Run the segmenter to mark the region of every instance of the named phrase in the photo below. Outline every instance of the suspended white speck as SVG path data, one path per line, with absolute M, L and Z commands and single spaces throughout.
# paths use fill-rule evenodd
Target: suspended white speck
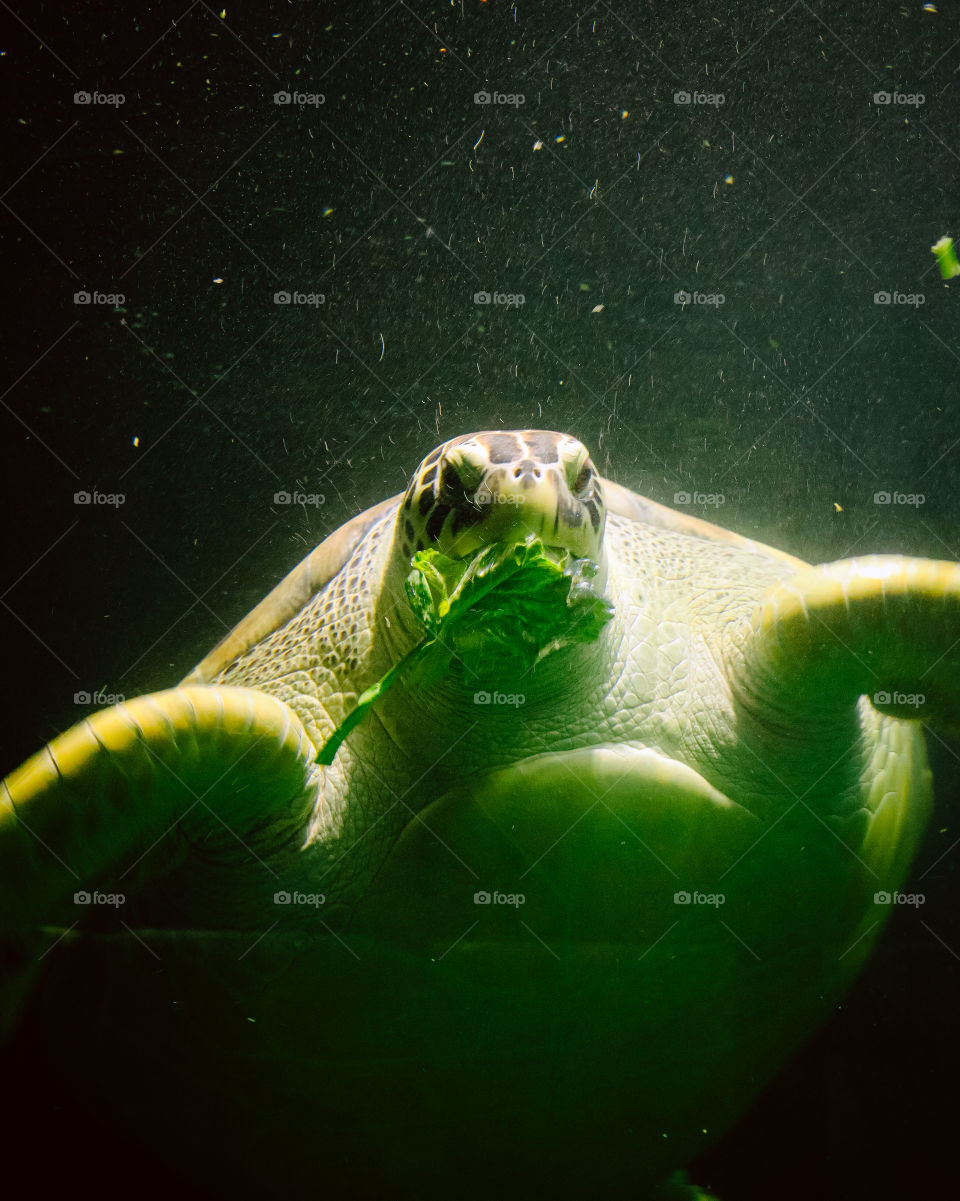
M 538 139 L 533 146 L 533 151 L 539 151 L 543 149 L 544 143 Z
M 223 283 L 224 281 L 222 277 L 214 277 L 213 283 L 218 285 Z

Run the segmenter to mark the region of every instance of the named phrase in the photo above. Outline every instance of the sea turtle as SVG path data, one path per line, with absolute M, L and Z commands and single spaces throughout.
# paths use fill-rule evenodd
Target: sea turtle
M 3 999 L 10 1026 L 24 1007 L 85 1096 L 93 1093 L 184 1168 L 234 1195 L 355 1196 L 699 1195 L 669 1175 L 718 1139 L 842 994 L 867 956 L 907 872 L 930 808 L 931 789 L 920 719 L 957 731 L 960 564 L 877 555 L 811 567 L 779 551 L 658 506 L 598 476 L 585 446 L 569 435 L 529 430 L 476 433 L 447 441 L 423 459 L 405 492 L 352 519 L 316 550 L 176 688 L 100 711 L 55 740 L 5 780 L 0 797 L 0 912 L 5 960 L 17 969 Z M 490 542 L 522 543 L 531 537 L 598 565 L 594 582 L 614 611 L 597 639 L 556 650 L 519 678 L 494 663 L 479 681 L 454 664 L 441 680 L 394 683 L 325 767 L 317 752 L 358 700 L 422 635 L 403 584 L 418 548 L 472 556 Z

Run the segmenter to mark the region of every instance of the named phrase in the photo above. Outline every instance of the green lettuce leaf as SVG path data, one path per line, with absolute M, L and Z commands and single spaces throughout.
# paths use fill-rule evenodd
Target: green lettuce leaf
M 547 550 L 537 538 L 521 544 L 494 543 L 467 562 L 449 559 L 433 549 L 415 553 L 406 587 L 413 611 L 450 658 L 459 658 L 468 674 L 483 678 L 495 670 L 499 675 L 523 674 L 549 653 L 568 645 L 595 640 L 613 612 L 612 605 L 596 592 L 592 582 L 598 568 L 588 560 L 574 560 Z
M 329 765 L 343 741 L 382 692 L 403 675 L 408 683 L 423 688 L 439 681 L 450 671 L 456 658 L 468 675 L 478 678 L 519 678 L 547 655 L 563 647 L 595 640 L 613 613 L 613 605 L 598 593 L 593 583 L 598 568 L 593 562 L 551 552 L 532 536 L 524 544 L 494 543 L 467 560 L 454 560 L 433 549 L 415 552 L 405 586 L 412 610 L 424 628 L 424 638 L 376 684 L 361 695 L 355 708 L 323 746 L 316 762 Z

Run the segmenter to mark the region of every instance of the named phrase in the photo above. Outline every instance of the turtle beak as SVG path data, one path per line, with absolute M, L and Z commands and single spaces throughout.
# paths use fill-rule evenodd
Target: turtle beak
M 476 531 L 484 541 L 524 542 L 531 535 L 540 539 L 545 545 L 570 552 L 575 557 L 598 558 L 598 533 L 585 506 L 572 496 L 562 472 L 557 465 L 540 463 L 531 458 L 517 463 L 492 468 L 486 472 L 472 499 L 477 506 L 488 510 Z
M 543 465 L 528 459 L 518 464 L 489 470 L 477 490 L 476 499 L 482 503 L 484 499 L 502 504 L 512 504 L 519 508 L 530 504 L 544 511 L 551 507 L 556 508 L 556 473 Z

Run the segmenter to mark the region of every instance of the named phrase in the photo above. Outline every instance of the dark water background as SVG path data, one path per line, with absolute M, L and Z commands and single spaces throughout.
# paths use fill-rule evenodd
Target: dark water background
M 181 3 L 14 6 L 3 18 L 5 314 L 0 399 L 5 546 L 0 620 L 7 692 L 0 769 L 7 770 L 82 715 L 77 691 L 135 694 L 175 683 L 294 563 L 344 519 L 404 486 L 408 473 L 437 441 L 475 428 L 531 426 L 570 430 L 590 446 L 603 473 L 669 505 L 677 492 L 723 494 L 724 504 L 691 511 L 817 562 L 874 550 L 958 559 L 958 283 L 943 284 L 929 248 L 944 233 L 960 236 L 959 23 L 949 5 L 667 4 L 265 4 L 225 10 Z M 923 1195 L 951 1173 L 960 933 L 955 850 L 924 875 L 957 838 L 958 748 L 933 742 L 938 811 L 912 885 L 928 895 L 922 912 L 896 914 L 876 958 L 839 1014 L 730 1139 L 693 1172 L 726 1199 Z M 95 1126 L 75 1125 L 74 1102 L 49 1089 L 41 1067 L 28 1064 L 31 1116 L 22 1131 L 40 1187 L 95 1175 L 102 1197 L 120 1196 L 131 1178 L 186 1193 Z M 75 492 L 123 493 L 121 507 L 74 504 Z M 124 294 L 122 306 L 73 303 L 80 290 Z M 73 103 L 77 91 L 124 94 L 123 106 Z M 275 305 L 282 290 L 324 294 L 322 305 Z M 524 295 L 523 306 L 474 304 L 479 291 Z M 323 104 L 274 104 L 275 92 L 323 93 Z M 277 491 L 323 495 L 315 506 L 275 505 Z M 525 96 L 523 105 L 474 103 L 481 90 Z M 923 505 L 874 503 L 875 492 L 924 495 Z M 723 304 L 676 304 L 678 290 L 724 296 Z M 923 104 L 874 102 L 876 92 L 924 95 Z M 42 1155 L 49 1138 L 68 1139 L 60 1166 Z M 680 92 L 723 95 L 723 104 L 676 102 Z M 876 292 L 923 297 L 923 303 L 875 304 Z

